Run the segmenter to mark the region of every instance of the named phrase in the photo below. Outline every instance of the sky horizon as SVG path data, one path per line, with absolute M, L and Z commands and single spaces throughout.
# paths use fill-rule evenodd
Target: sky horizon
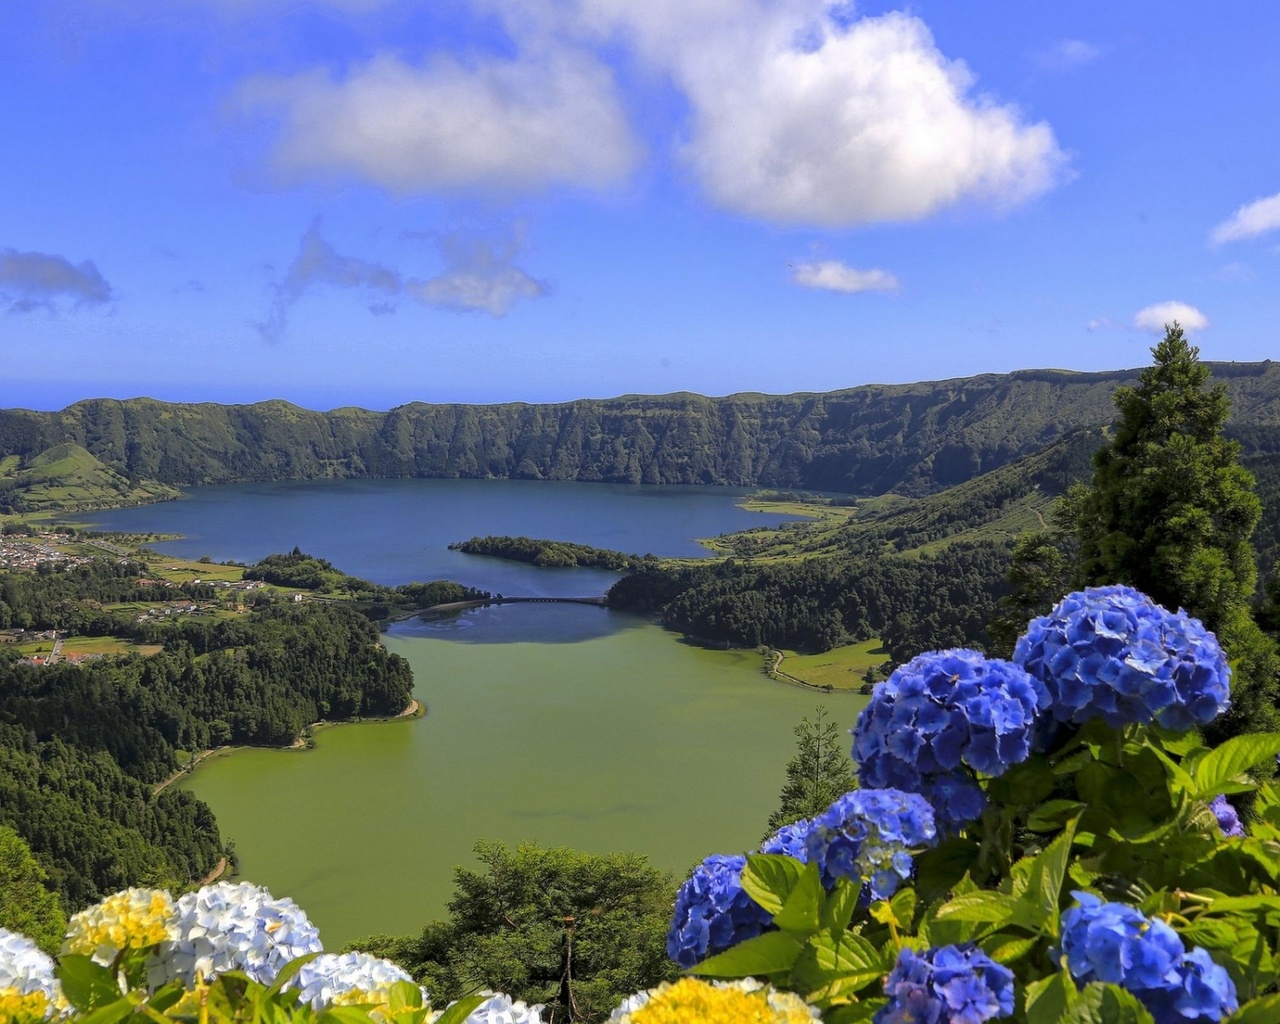
M 57 410 L 80 399 L 141 397 L 240 404 L 278 397 L 312 409 L 431 402 L 547 402 L 669 392 L 790 394 L 1048 368 L 1093 372 L 1144 366 L 1167 321 L 1179 320 L 1208 361 L 1259 362 L 1275 354 L 1280 309 L 1279 8 L 1254 0 L 1219 18 L 1188 2 L 1070 5 L 824 3 L 800 0 L 415 0 L 17 0 L 0 8 L 0 74 L 6 159 L 0 162 L 0 407 Z

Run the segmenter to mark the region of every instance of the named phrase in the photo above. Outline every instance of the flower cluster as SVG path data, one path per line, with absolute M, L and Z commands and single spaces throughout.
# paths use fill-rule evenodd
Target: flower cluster
M 59 984 L 54 975 L 54 964 L 51 958 L 41 951 L 32 939 L 0 927 L 0 1020 L 17 1022 L 24 1024 L 46 1020 L 59 1013 L 65 1004 Z
M 204 887 L 179 899 L 176 910 L 176 924 L 173 936 L 157 952 L 148 964 L 152 986 L 177 977 L 189 986 L 198 979 L 211 977 L 233 970 L 243 971 L 259 983 L 270 984 L 283 965 L 299 956 L 323 950 L 316 927 L 290 898 L 276 899 L 264 888 L 247 883 L 233 884 L 223 882 Z
M 763 1024 L 810 1024 L 820 1018 L 817 1010 L 792 993 L 780 991 L 751 979 L 739 981 L 710 983 L 692 978 L 685 978 L 629 997 L 610 1015 L 609 1024 L 741 1024 L 748 1021 Z
M 853 752 L 863 787 L 894 788 L 922 794 L 931 801 L 943 827 L 957 827 L 980 816 L 986 798 L 965 767 L 988 776 L 998 776 L 1030 755 L 1038 713 L 1048 704 L 1049 694 L 1043 685 L 1018 666 L 969 650 L 958 649 L 922 654 L 895 671 L 886 682 L 878 684 L 855 726 Z
M 1078 904 L 1061 915 L 1061 953 L 1072 976 L 1082 983 L 1097 981 L 1117 984 L 1136 995 L 1152 1014 L 1158 1024 L 1182 1024 L 1193 1020 L 1218 1021 L 1238 1008 L 1235 986 L 1226 972 L 1199 947 L 1187 952 L 1179 935 L 1161 920 L 1147 918 L 1138 910 L 1125 904 L 1105 902 L 1089 892 L 1074 892 Z
M 918 954 L 909 948 L 902 948 L 883 988 L 890 1001 L 876 1013 L 872 1024 L 974 1024 L 1011 1015 L 1014 1007 L 1014 977 L 1012 971 L 994 961 L 976 947 L 943 946 Z
M 932 806 L 920 795 L 894 789 L 853 791 L 840 797 L 824 812 L 812 819 L 805 839 L 806 861 L 817 862 L 822 872 L 824 887 L 831 888 L 838 877 L 865 880 L 871 896 L 877 899 L 888 899 L 896 890 L 900 882 L 910 878 L 912 859 L 908 849 L 932 844 L 937 834 Z
M 1167 728 L 1183 731 L 1206 724 L 1228 708 L 1230 669 L 1215 636 L 1181 610 L 1173 614 L 1128 586 L 1112 585 L 1069 594 L 1049 614 L 1033 620 L 1015 648 L 1014 660 L 1047 687 L 1052 697 L 1052 713 L 1058 721 L 1079 724 L 1100 715 L 1110 727 L 1154 721 Z
M 1227 799 L 1225 795 L 1220 794 L 1210 803 L 1210 809 L 1214 814 L 1219 828 L 1223 836 L 1228 838 L 1241 837 L 1246 833 L 1235 808 Z
M 128 888 L 71 917 L 63 947 L 63 952 L 90 956 L 97 964 L 108 965 L 124 950 L 140 951 L 176 937 L 177 916 L 174 903 L 169 893 L 162 890 L 139 888 Z
M 490 996 L 470 1013 L 463 1024 L 543 1024 L 540 1003 L 530 1006 L 519 1000 L 514 1001 L 506 994 L 498 993 Z M 428 1024 L 437 1019 L 444 1011 L 439 1011 L 428 1016 Z
M 750 898 L 741 885 L 741 872 L 747 862 L 744 856 L 713 855 L 703 861 L 681 887 L 677 895 L 673 917 L 667 938 L 667 955 L 682 966 L 690 967 L 705 958 L 761 933 L 771 921 L 771 916 Z
M 360 1004 L 374 1006 L 374 1014 L 380 1017 L 379 1010 L 389 1003 L 391 986 L 401 982 L 412 982 L 412 978 L 394 963 L 364 953 L 353 952 L 344 954 L 324 953 L 302 966 L 287 987 L 300 989 L 300 999 L 318 1010 L 325 1007 Z

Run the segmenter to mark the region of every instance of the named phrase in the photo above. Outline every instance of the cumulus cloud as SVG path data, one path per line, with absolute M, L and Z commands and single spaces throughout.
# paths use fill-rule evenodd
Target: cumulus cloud
M 1280 192 L 1275 195 L 1257 200 L 1239 208 L 1232 217 L 1215 227 L 1210 235 L 1214 245 L 1251 238 L 1280 228 Z
M 278 120 L 272 160 L 287 180 L 330 175 L 368 181 L 397 193 L 468 191 L 527 192 L 561 184 L 604 189 L 625 181 L 640 156 L 614 66 L 645 69 L 646 74 L 627 75 L 628 89 L 671 83 L 686 101 L 687 123 L 650 122 L 720 208 L 767 221 L 832 227 L 921 219 L 960 202 L 978 201 L 1006 208 L 1042 193 L 1060 180 L 1067 162 L 1049 127 L 980 92 L 966 64 L 941 54 L 923 20 L 903 13 L 858 18 L 851 5 L 809 0 L 469 0 L 472 9 L 495 16 L 505 27 L 515 55 L 474 54 L 464 61 L 441 53 L 419 60 L 386 52 L 341 74 L 315 70 L 298 76 L 258 78 L 243 85 L 242 105 Z M 1068 40 L 1060 46 L 1069 59 L 1083 61 L 1089 44 Z
M 834 227 L 923 218 L 959 201 L 975 199 L 1006 207 L 1030 198 L 1055 185 L 1066 163 L 1047 124 L 1026 124 L 1015 109 L 974 93 L 975 78 L 963 63 L 943 57 L 921 19 L 896 13 L 854 20 L 827 16 L 801 0 L 770 5 L 729 0 L 641 5 L 583 0 L 603 24 L 612 16 L 656 65 L 667 70 L 690 102 L 692 124 L 683 152 L 712 199 L 726 209 L 769 221 Z
M 546 293 L 546 286 L 515 265 L 523 244 L 519 234 L 501 242 L 454 233 L 434 236 L 444 263 L 443 272 L 428 278 L 404 277 L 400 272 L 376 262 L 338 253 L 320 234 L 318 220 L 309 227 L 283 280 L 275 286 L 273 302 L 265 319 L 255 325 L 264 339 L 275 343 L 285 335 L 290 310 L 316 284 L 364 292 L 370 314 L 381 317 L 395 312 L 397 299 L 407 297 L 422 305 L 457 312 L 483 312 L 499 318 L 511 310 L 521 299 L 536 299 Z
M 828 260 L 797 264 L 793 269 L 792 280 L 802 287 L 852 294 L 867 292 L 897 292 L 900 288 L 900 283 L 896 276 L 882 269 L 856 269 L 838 261 Z
M 75 265 L 60 255 L 0 249 L 0 300 L 8 303 L 8 312 L 18 313 L 41 309 L 53 310 L 60 300 L 68 300 L 73 306 L 102 305 L 112 298 L 112 288 L 92 261 L 87 260 Z
M 258 78 L 243 85 L 240 98 L 246 109 L 264 109 L 279 116 L 282 127 L 274 152 L 275 164 L 287 177 L 314 174 L 356 177 L 398 193 L 484 189 L 524 191 L 562 183 L 597 188 L 620 181 L 631 169 L 638 154 L 609 69 L 591 55 L 562 48 L 536 57 L 479 59 L 465 64 L 443 54 L 421 68 L 384 54 L 337 80 L 320 71 L 289 78 Z
M 1179 301 L 1168 301 L 1144 307 L 1134 315 L 1134 325 L 1139 329 L 1162 335 L 1167 325 L 1177 321 L 1188 335 L 1209 326 L 1209 320 L 1202 312 L 1193 306 Z

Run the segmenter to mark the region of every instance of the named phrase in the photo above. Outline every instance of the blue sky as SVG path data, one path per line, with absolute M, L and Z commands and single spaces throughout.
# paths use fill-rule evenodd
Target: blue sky
M 1259 0 L 1215 8 L 1192 2 L 1032 4 L 927 0 L 909 6 L 765 0 L 10 0 L 0 6 L 0 405 L 47 409 L 100 396 L 244 402 L 279 396 L 312 408 L 428 401 L 548 401 L 629 393 L 814 391 L 1049 366 L 1086 370 L 1143 365 L 1163 322 L 1178 317 L 1208 359 L 1259 360 L 1280 354 L 1280 7 Z

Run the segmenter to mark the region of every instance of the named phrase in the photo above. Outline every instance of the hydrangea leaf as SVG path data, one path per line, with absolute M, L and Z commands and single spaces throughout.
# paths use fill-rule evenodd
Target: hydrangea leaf
M 268 990 L 268 995 L 274 995 L 282 990 L 303 966 L 321 956 L 320 951 L 303 955 L 291 960 L 282 967 Z
M 1197 763 L 1194 773 L 1195 782 L 1198 788 L 1197 796 L 1207 798 L 1223 791 L 1220 787 L 1237 776 L 1260 764 L 1272 759 L 1280 752 L 1280 733 L 1261 733 L 1233 737 L 1211 751 Z
M 774 923 L 778 928 L 788 931 L 811 933 L 818 930 L 820 909 L 825 900 L 825 891 L 822 886 L 820 872 L 817 864 L 811 861 L 805 867 L 782 907 L 774 916 Z
M 1005 964 L 1013 963 L 1022 958 L 1032 951 L 1041 940 L 1037 937 L 1028 937 L 990 936 L 980 944 L 990 958 L 998 963 Z
M 1088 985 L 1072 999 L 1066 1012 L 1060 1019 L 1060 1024 L 1155 1024 L 1152 1015 L 1133 994 L 1116 985 L 1093 982 Z
M 860 945 L 866 941 L 853 934 L 843 935 L 821 933 L 813 938 L 797 960 L 793 970 L 791 981 L 810 1003 L 820 1004 L 851 997 L 863 989 L 880 981 L 887 969 L 883 959 L 873 947 L 865 948 Z
M 872 999 L 865 999 L 858 1002 L 838 1007 L 824 1012 L 823 1017 L 825 1024 L 861 1024 L 872 1019 L 880 1009 L 887 1004 L 887 999 L 880 997 Z
M 1057 831 L 1072 817 L 1084 809 L 1085 805 L 1077 801 L 1062 799 L 1055 799 L 1046 802 L 1033 810 L 1028 817 L 1027 826 L 1031 831 L 1038 832 Z
M 126 997 L 119 997 L 117 988 L 117 998 L 115 1002 L 92 1011 L 79 1018 L 78 1024 L 117 1024 L 134 1014 L 135 1006 L 133 1002 Z
M 1030 981 L 1026 986 L 1026 1014 L 1027 1024 L 1057 1024 L 1065 1012 L 1070 998 L 1074 993 L 1074 988 L 1064 970 L 1047 976 Z
M 945 840 L 932 849 L 924 852 L 915 858 L 916 886 L 922 900 L 930 904 L 955 889 L 972 866 L 979 852 L 979 844 L 972 840 L 958 837 Z
M 1057 936 L 1059 920 L 1059 905 L 1062 887 L 1067 871 L 1073 840 L 1078 819 L 1073 819 L 1066 827 L 1036 858 L 1034 862 L 1027 897 L 1030 906 L 1038 915 L 1042 915 L 1046 926 L 1041 929 L 1053 936 Z
M 92 1010 L 115 1002 L 121 998 L 120 988 L 111 972 L 93 961 L 90 957 L 76 954 L 66 954 L 60 959 L 56 973 L 67 999 L 79 1010 Z
M 804 872 L 804 865 L 793 858 L 781 855 L 767 854 L 752 854 L 747 859 L 747 863 L 741 874 L 741 886 L 757 904 L 773 916 L 779 913 Z
M 1004 925 L 1012 919 L 1018 909 L 1020 900 L 1012 895 L 994 891 L 983 890 L 958 896 L 939 908 L 936 916 L 940 919 L 952 919 L 963 921 Z
M 1274 993 L 1254 1000 L 1242 1006 L 1230 1019 L 1230 1024 L 1271 1024 L 1280 1019 L 1280 994 Z
M 840 933 L 847 929 L 857 907 L 861 888 L 843 877 L 837 880 L 836 886 L 823 903 L 820 912 L 820 927 L 831 932 Z
M 690 973 L 712 977 L 735 978 L 790 972 L 804 946 L 801 940 L 786 932 L 766 932 L 743 942 L 724 952 L 710 958 L 690 969 Z
M 463 1024 L 473 1011 L 485 1001 L 487 997 L 483 995 L 472 995 L 459 1000 L 448 1007 L 434 1024 Z

